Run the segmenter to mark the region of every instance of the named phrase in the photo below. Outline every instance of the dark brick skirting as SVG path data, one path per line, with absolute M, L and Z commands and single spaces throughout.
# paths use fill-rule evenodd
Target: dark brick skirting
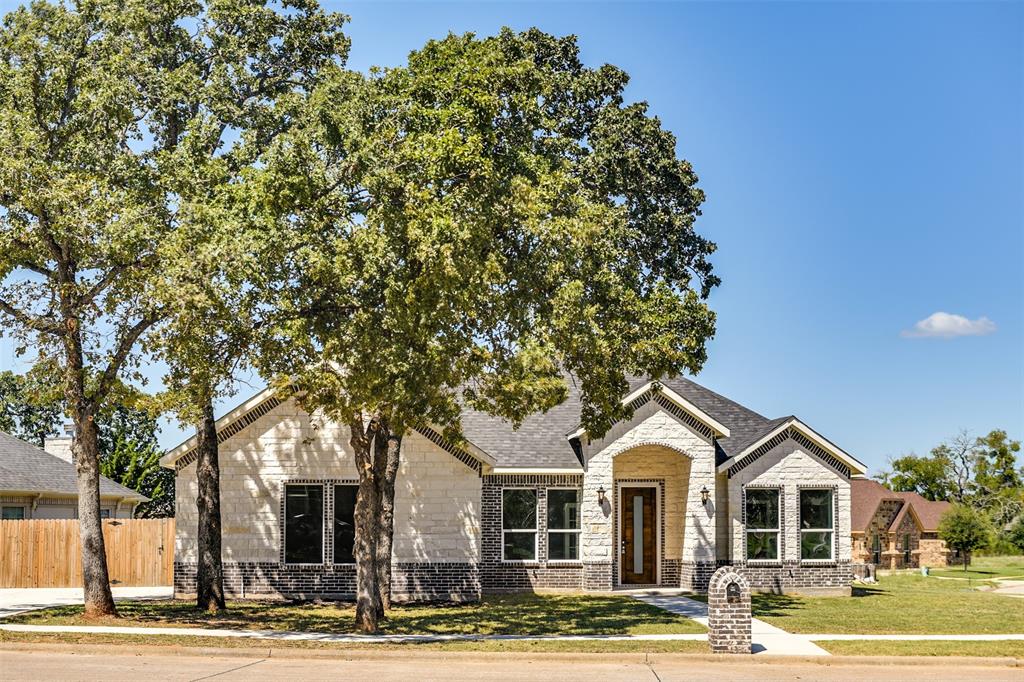
M 735 570 L 749 580 L 752 590 L 779 593 L 820 590 L 835 590 L 848 589 L 854 577 L 852 566 L 849 562 L 843 562 L 815 565 L 796 562 L 783 562 L 782 564 L 758 566 L 746 565 L 737 565 Z
M 714 561 L 709 561 L 705 562 L 680 562 L 680 569 L 679 586 L 683 588 L 692 590 L 696 592 L 706 592 L 711 578 L 719 566 L 719 563 Z
M 326 598 L 349 599 L 354 597 L 356 589 L 356 574 L 354 565 L 329 566 L 325 565 L 285 565 L 269 562 L 224 562 L 224 592 L 233 597 L 255 597 Z M 436 600 L 474 600 L 479 598 L 481 592 L 479 571 L 476 565 L 469 563 L 444 562 L 440 563 L 399 563 L 393 565 L 392 588 L 395 599 L 431 601 Z M 197 565 L 193 563 L 174 562 L 174 593 L 195 594 Z
M 613 589 L 613 564 L 610 562 L 588 562 L 583 565 L 583 574 L 582 579 L 583 585 L 583 589 L 594 591 L 605 591 Z

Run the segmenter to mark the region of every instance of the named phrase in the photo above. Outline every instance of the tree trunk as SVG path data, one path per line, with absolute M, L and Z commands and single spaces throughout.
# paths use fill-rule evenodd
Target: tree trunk
M 198 490 L 197 504 L 198 512 L 198 548 L 199 556 L 197 575 L 197 608 L 211 612 L 220 611 L 226 608 L 223 583 L 222 548 L 218 448 L 217 437 L 212 399 L 206 397 L 202 406 L 202 420 L 196 425 L 197 437 L 197 466 L 196 471 Z
M 118 615 L 110 587 L 100 511 L 99 484 L 98 430 L 91 414 L 82 418 L 80 413 L 74 415 L 75 430 L 72 451 L 77 472 L 78 514 L 80 532 L 85 612 L 86 618 L 91 618 Z
M 77 474 L 78 505 L 85 614 L 86 618 L 118 615 L 111 592 L 100 513 L 98 428 L 94 420 L 94 405 L 87 399 L 81 335 L 77 319 L 65 310 L 66 331 L 63 337 L 66 364 L 65 371 L 65 399 L 74 424 L 72 454 Z
M 383 618 L 391 607 L 392 556 L 394 524 L 394 506 L 395 484 L 399 463 L 402 434 L 392 429 L 392 425 L 385 421 L 375 439 L 375 473 L 380 509 L 380 513 L 376 553 L 376 563 L 378 596 L 376 603 L 379 618 Z
M 378 595 L 376 564 L 376 551 L 380 505 L 375 476 L 372 451 L 374 436 L 379 426 L 379 420 L 375 417 L 364 430 L 361 416 L 350 420 L 350 442 L 353 448 L 359 480 L 359 486 L 354 513 L 355 533 L 354 555 L 356 566 L 356 609 L 355 624 L 358 630 L 372 634 L 378 630 L 378 612 L 377 605 Z

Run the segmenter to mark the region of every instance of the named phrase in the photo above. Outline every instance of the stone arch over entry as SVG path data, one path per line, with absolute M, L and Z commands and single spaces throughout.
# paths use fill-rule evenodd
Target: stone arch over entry
M 633 556 L 629 555 L 636 546 L 637 530 L 643 526 L 649 533 L 647 542 L 654 568 L 654 579 L 646 582 L 675 586 L 679 585 L 687 523 L 687 508 L 692 460 L 685 452 L 665 441 L 651 440 L 634 443 L 611 454 L 614 486 L 613 504 L 615 524 L 613 546 L 616 550 L 615 575 L 620 585 L 634 582 L 626 570 L 633 567 Z M 636 511 L 631 507 L 633 499 L 651 488 L 656 497 L 652 516 L 639 525 L 625 526 L 636 523 Z

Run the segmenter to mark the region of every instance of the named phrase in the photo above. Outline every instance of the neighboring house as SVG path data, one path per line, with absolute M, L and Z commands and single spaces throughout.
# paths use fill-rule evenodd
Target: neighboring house
M 704 590 L 718 565 L 735 564 L 759 590 L 849 594 L 852 573 L 850 559 L 850 478 L 865 466 L 794 417 L 768 419 L 682 377 L 660 383 L 635 378 L 623 401 L 635 407 L 633 418 L 615 424 L 605 436 L 591 439 L 580 425 L 580 399 L 574 388 L 565 403 L 527 419 L 517 431 L 501 420 L 472 410 L 462 416 L 464 442 L 456 446 L 428 427 L 410 433 L 403 439 L 395 500 L 394 594 L 416 599 L 471 599 L 488 592 L 546 589 L 607 590 L 645 585 Z M 347 427 L 305 412 L 292 400 L 281 401 L 268 389 L 218 420 L 225 588 L 235 595 L 349 597 L 354 593 L 353 514 L 357 480 Z M 160 463 L 177 471 L 175 585 L 177 594 L 194 593 L 197 562 L 195 440 L 191 439 L 165 454 Z
M 75 519 L 78 513 L 77 473 L 71 459 L 70 438 L 46 440 L 46 451 L 0 430 L 0 510 L 3 520 L 38 519 Z M 100 481 L 101 517 L 106 518 L 131 518 L 136 506 L 149 498 L 101 476 Z
M 890 570 L 909 568 L 946 566 L 954 555 L 938 536 L 938 526 L 943 515 L 951 506 L 949 502 L 930 501 L 913 492 L 894 492 L 874 480 L 855 477 L 852 481 L 852 558 L 855 563 L 870 563 Z

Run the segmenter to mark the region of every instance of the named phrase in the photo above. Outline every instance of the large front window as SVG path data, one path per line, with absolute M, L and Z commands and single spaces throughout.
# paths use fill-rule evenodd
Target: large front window
M 745 493 L 746 537 L 747 559 L 758 561 L 777 561 L 779 556 L 780 517 L 779 489 L 747 489 Z
M 547 493 L 548 521 L 548 559 L 554 561 L 562 560 L 575 561 L 579 559 L 579 539 L 581 530 L 580 517 L 580 510 L 578 501 L 579 491 L 575 489 L 549 489 Z
M 285 515 L 285 563 L 318 564 L 323 563 L 323 504 L 324 486 L 317 484 L 292 484 L 286 486 Z
M 333 539 L 333 560 L 335 564 L 349 564 L 354 563 L 354 542 L 355 538 L 354 521 L 354 511 L 358 489 L 358 485 L 334 485 Z
M 503 559 L 507 561 L 535 561 L 537 557 L 537 493 L 535 489 L 503 489 L 502 494 L 502 515 Z
M 805 489 L 800 491 L 800 543 L 802 560 L 833 560 L 834 521 L 833 506 L 833 491 L 829 489 Z

